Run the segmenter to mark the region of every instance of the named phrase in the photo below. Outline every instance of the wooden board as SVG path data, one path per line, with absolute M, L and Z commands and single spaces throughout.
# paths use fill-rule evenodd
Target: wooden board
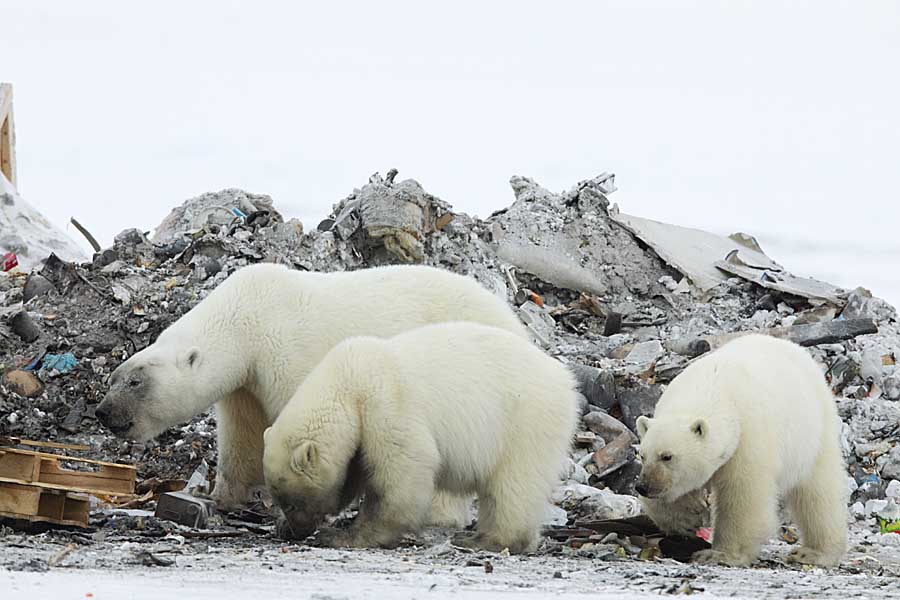
M 132 466 L 11 448 L 0 448 L 0 482 L 28 485 L 53 490 L 68 491 L 109 496 L 133 496 L 136 477 L 136 468 Z M 89 471 L 66 469 L 59 463 L 78 463 L 97 469 Z
M 12 101 L 12 85 L 7 83 L 0 83 L 0 171 L 13 186 L 17 186 L 16 173 L 15 146 L 15 136 Z
M 81 527 L 88 527 L 89 501 L 86 496 L 45 489 L 37 486 L 0 482 L 0 517 Z

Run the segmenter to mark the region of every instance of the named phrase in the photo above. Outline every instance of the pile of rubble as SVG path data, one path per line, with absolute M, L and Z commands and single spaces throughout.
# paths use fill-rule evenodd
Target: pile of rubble
M 553 499 L 560 510 L 550 520 L 561 525 L 632 516 L 639 512 L 633 485 L 640 468 L 634 453 L 636 418 L 651 412 L 663 389 L 690 361 L 742 332 L 760 330 L 804 344 L 822 365 L 838 398 L 854 513 L 862 520 L 890 513 L 900 496 L 900 368 L 900 330 L 895 309 L 861 289 L 847 292 L 822 283 L 795 277 L 766 256 L 750 236 L 721 237 L 624 215 L 608 203 L 614 180 L 608 173 L 580 183 L 561 195 L 549 192 L 527 177 L 512 177 L 515 203 L 483 220 L 457 213 L 413 180 L 396 181 L 393 169 L 384 179 L 377 174 L 335 206 L 332 215 L 307 232 L 299 221 L 283 219 L 269 198 L 231 189 L 196 197 L 173 211 L 152 236 L 134 228 L 123 232 L 88 264 L 67 263 L 54 256 L 27 275 L 14 270 L 0 276 L 0 435 L 91 444 L 97 458 L 137 463 L 140 479 L 186 478 L 202 460 L 215 468 L 215 416 L 206 414 L 144 446 L 119 440 L 103 432 L 92 415 L 114 367 L 149 343 L 239 267 L 266 260 L 305 270 L 336 271 L 392 263 L 422 263 L 472 276 L 512 305 L 540 345 L 574 369 L 581 383 L 583 416 L 565 482 Z

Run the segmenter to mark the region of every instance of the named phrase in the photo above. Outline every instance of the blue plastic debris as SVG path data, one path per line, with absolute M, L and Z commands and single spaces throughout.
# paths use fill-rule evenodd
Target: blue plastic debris
M 52 371 L 62 374 L 66 373 L 72 370 L 78 363 L 75 357 L 72 353 L 52 354 L 47 353 L 44 357 L 43 363 L 39 371 L 41 373 Z
M 244 219 L 248 216 L 239 209 L 235 207 L 234 207 L 230 209 L 232 213 L 233 214 L 238 217 Z

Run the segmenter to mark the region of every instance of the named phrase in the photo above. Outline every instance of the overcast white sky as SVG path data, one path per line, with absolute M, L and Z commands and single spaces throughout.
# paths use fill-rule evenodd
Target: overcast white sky
M 511 174 L 529 175 L 555 191 L 607 170 L 615 172 L 620 190 L 612 197 L 626 212 L 719 231 L 746 230 L 782 247 L 790 237 L 805 242 L 787 249 L 809 274 L 859 277 L 864 254 L 891 266 L 898 255 L 900 133 L 900 1 L 720 2 L 315 2 L 144 2 L 0 1 L 0 79 L 15 84 L 19 192 L 60 226 L 75 215 L 106 245 L 123 227 L 153 228 L 176 203 L 203 192 L 232 186 L 272 195 L 281 211 L 311 226 L 372 172 L 394 167 L 462 210 L 483 216 L 513 200 L 507 181 Z M 882 282 L 861 281 L 884 290 L 893 273 Z

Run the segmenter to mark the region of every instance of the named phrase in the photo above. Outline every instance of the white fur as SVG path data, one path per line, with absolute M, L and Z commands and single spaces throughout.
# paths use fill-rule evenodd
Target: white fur
M 470 278 L 436 268 L 421 266 L 390 266 L 356 271 L 324 274 L 289 270 L 281 265 L 262 264 L 241 268 L 159 336 L 153 345 L 129 358 L 118 370 L 124 377 L 138 369 L 151 374 L 155 392 L 124 409 L 133 411 L 133 427 L 123 435 L 144 440 L 217 405 L 219 459 L 215 495 L 220 504 L 231 506 L 245 502 L 252 487 L 263 483 L 262 464 L 263 430 L 272 424 L 305 377 L 330 349 L 349 336 L 367 335 L 388 337 L 426 324 L 454 320 L 481 322 L 504 329 L 526 338 L 525 330 L 507 304 Z M 434 522 L 459 525 L 468 512 L 466 499 L 436 498 Z
M 757 558 L 761 546 L 777 528 L 777 501 L 783 498 L 801 530 L 802 545 L 791 553 L 790 560 L 830 566 L 839 563 L 846 547 L 846 476 L 839 445 L 839 420 L 832 395 L 818 366 L 803 348 L 789 342 L 759 335 L 738 338 L 691 365 L 670 384 L 658 403 L 653 420 L 642 416 L 638 423 L 644 464 L 639 484 L 647 485 L 655 502 L 677 503 L 678 499 L 708 485 L 712 492 L 714 535 L 712 549 L 695 554 L 697 562 L 719 562 L 732 565 L 748 565 Z
M 459 494 L 477 493 L 479 501 L 478 532 L 467 544 L 496 550 L 527 551 L 535 548 L 546 504 L 559 478 L 576 423 L 577 405 L 574 379 L 567 368 L 520 337 L 498 329 L 471 323 L 447 323 L 424 327 L 389 339 L 353 338 L 338 345 L 307 378 L 266 435 L 264 469 L 274 498 L 302 513 L 300 527 L 309 532 L 309 523 L 341 508 L 338 498 L 347 484 L 347 465 L 358 451 L 362 462 L 364 500 L 360 515 L 349 533 L 332 533 L 331 544 L 357 546 L 394 545 L 401 535 L 422 525 L 435 490 Z

